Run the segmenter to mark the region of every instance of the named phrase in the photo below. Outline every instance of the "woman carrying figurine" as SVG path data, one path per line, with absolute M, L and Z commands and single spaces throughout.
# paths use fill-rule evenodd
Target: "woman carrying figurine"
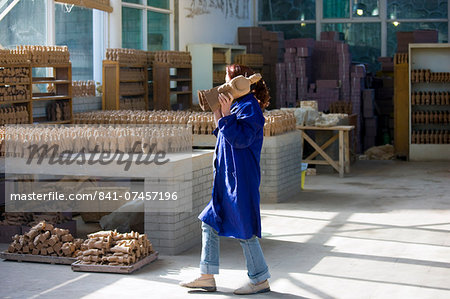
M 269 93 L 263 79 L 251 85 L 251 92 L 234 100 L 231 93 L 219 94 L 220 108 L 214 111 L 215 122 L 217 126 L 213 133 L 217 138 L 214 160 L 214 180 L 211 200 L 198 217 L 202 222 L 202 249 L 200 265 L 201 276 L 189 282 L 180 283 L 182 287 L 202 289 L 208 291 L 216 291 L 216 285 L 214 275 L 219 273 L 219 236 L 229 237 L 238 239 L 243 249 L 250 282 L 234 291 L 235 294 L 254 294 L 271 291 L 267 279 L 271 277 L 264 256 L 258 240 L 261 236 L 260 199 L 259 189 L 260 181 L 260 159 L 263 140 L 263 129 L 265 120 L 262 112 L 269 104 Z M 235 64 L 226 67 L 226 83 L 240 75 L 247 78 L 254 74 L 252 68 Z

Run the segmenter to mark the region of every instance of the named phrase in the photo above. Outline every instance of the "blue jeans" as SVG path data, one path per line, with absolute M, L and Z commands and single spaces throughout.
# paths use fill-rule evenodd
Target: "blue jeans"
M 270 274 L 261 248 L 258 240 L 256 236 L 249 239 L 238 239 L 243 249 L 250 281 L 255 284 L 270 278 Z M 202 249 L 200 265 L 200 270 L 201 274 L 219 274 L 219 237 L 217 231 L 207 224 L 202 221 Z

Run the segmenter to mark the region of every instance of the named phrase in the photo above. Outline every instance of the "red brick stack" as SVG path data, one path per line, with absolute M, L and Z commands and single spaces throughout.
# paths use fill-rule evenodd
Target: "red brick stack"
M 409 43 L 438 43 L 438 30 L 416 30 L 409 32 L 397 32 L 397 53 L 408 53 L 408 47 Z
M 361 125 L 361 93 L 365 86 L 364 81 L 366 74 L 365 65 L 354 65 L 350 74 L 351 82 L 351 93 L 350 100 L 352 104 L 353 110 L 353 114 L 358 114 L 357 129 L 357 136 L 361 136 L 361 129 L 360 131 Z M 361 147 L 360 142 L 358 137 L 357 139 L 357 152 L 360 152 Z
M 375 114 L 375 93 L 374 89 L 365 89 L 362 91 L 363 107 L 364 131 L 364 151 L 371 147 L 375 146 L 377 133 L 377 126 L 378 120 Z

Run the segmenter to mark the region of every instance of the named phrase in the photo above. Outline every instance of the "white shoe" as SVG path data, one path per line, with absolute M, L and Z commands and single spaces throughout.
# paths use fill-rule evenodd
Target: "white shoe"
M 180 286 L 188 288 L 202 289 L 209 292 L 213 292 L 216 291 L 216 287 L 215 278 L 203 279 L 200 277 L 188 282 L 180 282 Z
M 259 284 L 248 283 L 244 286 L 235 290 L 233 294 L 240 295 L 244 295 L 262 293 L 268 292 L 270 291 L 270 287 L 267 279 L 265 281 Z

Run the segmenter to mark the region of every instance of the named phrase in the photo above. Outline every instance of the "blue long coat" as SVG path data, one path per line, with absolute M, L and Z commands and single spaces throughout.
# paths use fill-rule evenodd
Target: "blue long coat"
M 258 102 L 252 93 L 238 99 L 231 107 L 231 114 L 220 119 L 214 133 L 217 137 L 214 162 L 214 180 L 211 200 L 199 216 L 199 219 L 214 228 L 220 236 L 232 237 L 242 239 L 248 239 L 255 235 L 261 238 L 260 201 L 259 187 L 260 183 L 260 158 L 263 139 L 263 128 L 265 120 Z

